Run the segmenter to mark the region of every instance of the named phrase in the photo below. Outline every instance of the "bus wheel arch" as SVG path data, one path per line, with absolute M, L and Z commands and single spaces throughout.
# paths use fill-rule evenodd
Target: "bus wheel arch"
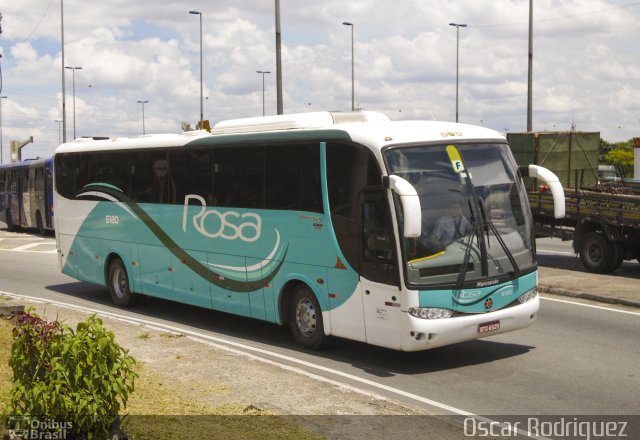
M 324 322 L 320 303 L 313 289 L 307 284 L 298 280 L 294 280 L 287 283 L 283 289 L 279 305 L 281 320 L 284 325 L 288 325 L 295 341 L 304 347 L 316 350 L 323 348 L 328 341 L 328 337 L 325 333 Z
M 135 293 L 131 290 L 131 285 L 127 269 L 123 260 L 119 255 L 112 253 L 107 257 L 105 267 L 105 283 L 109 291 L 112 300 L 117 306 L 126 307 L 137 304 L 139 295 Z

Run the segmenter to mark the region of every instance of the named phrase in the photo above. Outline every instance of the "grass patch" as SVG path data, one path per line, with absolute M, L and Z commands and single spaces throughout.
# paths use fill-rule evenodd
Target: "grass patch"
M 139 376 L 135 383 L 135 389 L 129 399 L 125 413 L 124 427 L 131 440 L 159 439 L 212 438 L 221 439 L 300 440 L 319 440 L 327 437 L 311 432 L 265 410 L 252 405 L 240 404 L 214 406 L 185 398 L 183 393 L 171 383 L 171 379 L 160 376 L 140 363 L 136 363 L 135 369 Z M 6 319 L 0 319 L 0 410 L 4 410 L 10 401 L 13 373 L 8 363 L 11 353 L 13 323 Z M 210 387 L 202 392 L 226 392 L 226 387 Z M 150 337 L 147 333 L 140 336 L 144 339 Z
M 176 338 L 180 338 L 185 336 L 183 335 L 178 333 L 168 332 L 163 332 L 159 334 L 160 339 L 161 338 L 169 339 Z
M 8 363 L 11 353 L 11 348 L 13 341 L 13 336 L 12 334 L 13 324 L 7 319 L 3 317 L 0 320 L 0 411 L 8 405 L 10 398 L 12 385 L 13 373 Z

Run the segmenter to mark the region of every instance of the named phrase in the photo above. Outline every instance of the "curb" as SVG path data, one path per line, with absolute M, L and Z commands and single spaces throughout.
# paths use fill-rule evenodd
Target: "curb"
M 13 313 L 16 312 L 20 312 L 24 311 L 25 307 L 23 304 L 14 303 L 10 303 L 8 304 L 4 304 L 0 305 L 0 316 L 3 317 L 9 316 Z
M 640 301 L 629 300 L 627 299 L 596 294 L 590 293 L 578 292 L 560 288 L 543 286 L 539 285 L 538 287 L 538 291 L 549 294 L 568 297 L 585 299 L 610 304 L 622 305 L 631 307 L 640 308 Z

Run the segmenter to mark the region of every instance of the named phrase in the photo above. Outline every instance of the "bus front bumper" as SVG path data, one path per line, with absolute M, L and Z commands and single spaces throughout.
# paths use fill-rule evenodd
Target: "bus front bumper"
M 488 313 L 440 319 L 425 319 L 417 318 L 407 313 L 408 325 L 407 335 L 403 340 L 402 351 L 419 351 L 495 335 L 525 328 L 533 324 L 536 319 L 539 308 L 539 296 L 537 295 L 528 302 Z

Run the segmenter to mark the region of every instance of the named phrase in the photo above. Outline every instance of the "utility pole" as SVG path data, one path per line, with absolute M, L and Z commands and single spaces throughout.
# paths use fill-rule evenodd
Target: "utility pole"
M 275 0 L 275 15 L 276 37 L 276 74 L 277 96 L 277 114 L 282 116 L 283 112 L 283 101 L 282 78 L 282 70 L 281 47 L 281 35 L 280 12 L 280 0 Z
M 527 108 L 527 131 L 530 132 L 532 131 L 532 71 L 533 49 L 533 0 L 529 0 L 529 30 L 528 53 L 528 85 Z
M 62 88 L 62 139 L 63 143 L 66 143 L 67 136 L 66 131 L 66 100 L 65 81 L 66 83 L 65 74 L 64 35 L 64 11 L 63 0 L 60 0 L 61 16 L 61 66 Z

